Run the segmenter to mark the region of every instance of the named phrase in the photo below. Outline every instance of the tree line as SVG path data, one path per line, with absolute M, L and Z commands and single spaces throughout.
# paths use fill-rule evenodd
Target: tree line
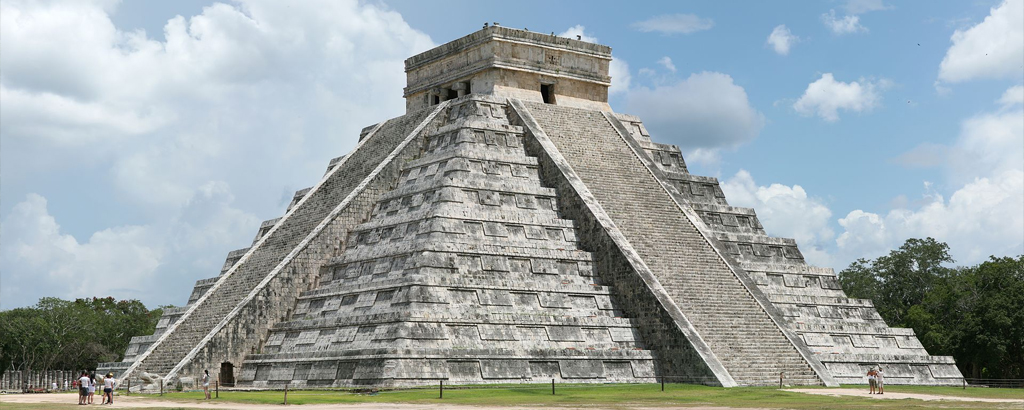
M 0 370 L 35 370 L 58 369 L 66 370 L 95 369 L 98 363 L 121 361 L 132 336 L 152 334 L 162 313 L 162 308 L 150 310 L 138 300 L 118 300 L 108 297 L 78 299 L 71 301 L 55 298 L 43 298 L 33 306 L 0 311 Z
M 1024 255 L 1016 257 L 993 257 L 975 266 L 953 267 L 948 245 L 931 238 L 907 240 L 901 247 L 873 260 L 859 259 L 840 272 L 839 279 L 848 296 L 872 300 L 882 318 L 891 326 L 912 328 L 930 354 L 953 356 L 965 378 L 1024 378 Z

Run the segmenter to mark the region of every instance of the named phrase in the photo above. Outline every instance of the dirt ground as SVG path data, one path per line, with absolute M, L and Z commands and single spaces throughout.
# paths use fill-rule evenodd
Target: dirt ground
M 978 402 L 1001 403 L 1019 403 L 1024 404 L 1024 400 L 987 398 L 980 398 L 934 395 L 914 393 L 902 393 L 892 392 L 879 395 L 872 395 L 867 393 L 866 388 L 860 390 L 836 388 L 834 389 L 787 389 L 786 391 L 810 394 L 837 396 L 855 396 L 881 400 L 892 399 L 917 399 L 927 401 L 945 400 L 954 401 L 967 401 Z
M 99 397 L 95 400 L 95 404 L 86 408 L 95 407 L 99 409 L 114 408 L 176 408 L 234 410 L 279 410 L 285 407 L 289 407 L 305 410 L 324 410 L 329 409 L 352 410 L 477 410 L 493 409 L 497 407 L 489 407 L 445 404 L 385 404 L 377 403 L 355 404 L 317 404 L 295 405 L 232 403 L 222 402 L 179 402 L 153 399 L 141 396 L 116 397 L 113 405 L 99 405 Z M 77 404 L 77 396 L 70 394 L 11 394 L 0 396 L 0 403 L 49 404 Z M 732 408 L 718 407 L 669 407 L 639 408 L 634 410 L 729 410 Z M 536 407 L 501 407 L 505 409 L 520 410 L 532 410 Z M 599 407 L 590 406 L 577 408 L 582 410 L 595 410 Z M 568 407 L 559 407 L 559 409 L 572 410 L 576 408 Z M 767 409 L 751 409 L 744 410 L 769 410 Z

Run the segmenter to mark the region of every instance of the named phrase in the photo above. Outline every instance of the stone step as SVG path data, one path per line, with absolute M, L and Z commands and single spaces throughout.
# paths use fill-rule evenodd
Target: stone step
M 585 110 L 524 102 L 531 114 L 629 242 L 671 296 L 719 357 L 730 354 L 739 360 L 723 362 L 730 371 L 735 370 L 738 363 L 769 355 L 787 357 L 793 364 L 805 361 L 715 251 L 665 190 L 603 115 Z M 750 335 L 758 335 L 762 343 L 750 343 Z M 724 327 L 730 327 L 732 332 L 716 332 Z

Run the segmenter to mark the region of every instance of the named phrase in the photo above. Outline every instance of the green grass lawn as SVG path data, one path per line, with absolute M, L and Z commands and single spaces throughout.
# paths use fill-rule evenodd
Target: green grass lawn
M 507 385 L 466 388 L 446 387 L 443 399 L 438 398 L 438 389 L 383 391 L 373 395 L 336 391 L 288 391 L 288 404 L 365 403 L 443 403 L 486 406 L 491 405 L 546 406 L 588 406 L 592 405 L 629 407 L 636 406 L 693 406 L 762 407 L 800 409 L 873 409 L 956 408 L 1000 408 L 998 404 L 959 402 L 938 403 L 915 400 L 899 400 L 885 401 L 873 400 L 868 397 L 830 397 L 780 391 L 769 387 L 735 388 L 729 389 L 690 385 L 667 385 L 664 393 L 657 384 L 629 385 L 560 385 L 556 387 L 556 394 L 552 396 L 550 385 Z M 887 390 L 892 392 L 903 391 L 907 392 L 1001 398 L 1023 398 L 1024 392 L 1018 390 L 1007 392 L 977 392 L 990 389 L 968 389 L 969 394 L 961 394 L 955 388 L 915 387 L 910 388 L 896 387 Z M 256 392 L 222 391 L 219 400 L 247 403 L 281 404 L 285 394 L 281 391 L 260 391 Z M 163 399 L 178 401 L 184 404 L 202 399 L 202 391 L 166 394 Z
M 438 389 L 426 389 L 383 391 L 375 394 L 355 393 L 344 391 L 288 391 L 288 404 L 400 403 L 427 404 L 454 404 L 488 406 L 512 405 L 525 407 L 598 406 L 605 408 L 653 407 L 666 406 L 717 406 L 743 408 L 756 407 L 790 409 L 870 409 L 874 410 L 1016 408 L 1021 405 L 972 402 L 926 402 L 918 400 L 874 400 L 868 397 L 835 397 L 786 392 L 769 387 L 735 388 L 729 389 L 690 385 L 667 385 L 664 393 L 657 384 L 605 385 L 557 385 L 555 395 L 551 394 L 550 385 L 511 385 L 477 386 L 469 388 L 446 387 L 443 399 L 438 399 Z M 886 392 L 900 392 L 992 398 L 1024 398 L 1023 390 L 971 388 L 965 390 L 949 387 L 903 386 L 890 386 Z M 220 402 L 281 404 L 285 393 L 281 391 L 220 391 Z M 186 408 L 202 400 L 203 392 L 166 393 L 163 397 L 148 394 L 148 398 L 172 401 Z M 4 402 L 3 409 L 30 410 L 57 408 L 74 408 L 73 397 L 66 406 L 11 405 Z
M 966 389 L 959 387 L 933 386 L 912 386 L 886 385 L 885 391 L 890 392 L 912 393 L 938 395 L 980 398 L 1007 399 L 1013 399 L 1024 400 L 1024 389 L 994 388 L 970 387 Z M 868 386 L 843 386 L 843 388 L 860 389 L 867 393 Z

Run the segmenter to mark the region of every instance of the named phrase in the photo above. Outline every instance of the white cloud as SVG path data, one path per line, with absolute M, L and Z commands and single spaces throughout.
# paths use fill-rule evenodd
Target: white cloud
M 947 172 L 948 184 L 958 188 L 946 199 L 926 183 L 921 206 L 914 208 L 902 206 L 883 214 L 854 210 L 838 221 L 845 231 L 837 238 L 838 250 L 850 260 L 859 257 L 875 257 L 899 245 L 908 238 L 930 236 L 949 244 L 954 258 L 963 264 L 979 263 L 990 255 L 1003 256 L 1024 254 L 1024 143 L 1024 110 L 1018 106 L 1013 110 L 1003 108 L 997 112 L 979 114 L 964 120 L 958 140 L 949 147 L 918 147 L 910 152 L 933 152 L 928 159 L 929 165 L 942 164 Z
M 165 25 L 165 42 L 150 39 L 144 32 L 122 32 L 112 25 L 107 10 L 89 3 L 2 3 L 0 31 L 3 51 L 0 101 L 4 107 L 0 130 L 5 140 L 56 151 L 72 151 L 82 156 L 116 147 L 117 155 L 110 162 L 123 193 L 143 202 L 177 206 L 210 175 L 223 175 L 235 187 L 254 177 L 277 187 L 318 173 L 328 159 L 347 151 L 366 122 L 382 120 L 402 113 L 401 89 L 404 84 L 403 59 L 433 45 L 428 37 L 410 28 L 397 13 L 351 1 L 296 5 L 242 1 L 237 6 L 215 3 L 191 18 L 175 17 Z M 286 171 L 253 165 L 285 159 L 316 166 L 291 167 Z M 6 154 L 3 159 L 20 165 L 26 161 Z M 290 138 L 294 133 L 309 139 L 298 141 Z
M 869 30 L 860 24 L 858 15 L 847 15 L 841 18 L 837 18 L 835 10 L 830 10 L 829 12 L 821 15 L 821 20 L 833 33 L 838 35 L 849 34 L 859 32 L 866 32 Z
M 183 303 L 193 280 L 217 274 L 226 252 L 249 242 L 261 219 L 279 216 L 283 210 L 282 194 L 314 184 L 330 159 L 351 150 L 362 127 L 403 113 L 404 59 L 434 45 L 428 36 L 409 27 L 399 14 L 377 5 L 354 0 L 289 3 L 242 1 L 230 4 L 214 3 L 195 16 L 168 19 L 162 41 L 139 31 L 122 31 L 110 21 L 117 3 L 63 2 L 0 2 L 0 107 L 0 162 L 4 198 L 28 198 L 20 208 L 5 210 L 2 261 L 4 304 L 14 303 L 10 291 L 19 285 L 25 295 L 53 294 L 68 295 L 74 282 L 54 282 L 52 292 L 15 278 L 56 277 L 66 271 L 124 275 L 126 289 L 119 297 L 150 297 L 161 285 L 178 291 L 155 296 L 146 303 Z M 30 196 L 38 185 L 50 191 L 69 192 L 68 176 L 96 182 L 74 205 L 85 213 L 130 215 L 109 224 L 110 229 L 65 221 L 63 229 L 47 212 L 44 199 Z M 223 221 L 196 222 L 200 217 L 187 211 L 201 206 Z M 19 225 L 18 218 L 36 214 L 37 225 Z M 18 254 L 7 244 L 31 244 Z M 33 230 L 46 230 L 48 236 L 33 236 Z M 54 211 L 68 206 L 51 202 Z M 179 238 L 175 241 L 156 238 L 160 235 Z
M 948 146 L 930 143 L 923 143 L 904 153 L 894 159 L 894 162 L 911 168 L 931 168 L 946 165 L 950 154 Z
M 658 63 L 674 74 L 677 70 L 670 57 L 666 56 L 665 56 L 658 60 Z
M 831 266 L 833 259 L 826 251 L 835 235 L 830 225 L 832 211 L 819 199 L 809 197 L 804 189 L 798 185 L 789 186 L 775 183 L 768 186 L 758 186 L 748 171 L 741 169 L 731 178 L 721 183 L 721 187 L 731 205 L 754 208 L 768 235 L 795 239 L 808 262 L 818 266 Z
M 623 60 L 613 57 L 609 67 L 609 75 L 612 79 L 609 89 L 609 94 L 613 95 L 627 92 L 630 86 L 631 78 L 628 63 Z M 586 27 L 578 24 L 558 34 L 558 36 L 570 38 L 593 43 L 599 43 L 597 38 L 586 33 Z
M 950 178 L 954 181 L 961 183 L 983 177 L 998 175 L 1014 170 L 1024 170 L 1024 120 L 1024 110 L 1018 109 L 991 113 L 982 113 L 965 120 L 961 127 L 960 137 L 949 151 L 952 155 L 948 159 Z
M 722 182 L 722 188 L 732 205 L 753 207 L 769 234 L 796 239 L 809 262 L 841 269 L 857 258 L 875 258 L 899 246 L 909 238 L 933 237 L 950 245 L 951 253 L 959 264 L 976 264 L 991 256 L 1012 256 L 1024 254 L 1024 154 L 1024 107 L 1014 104 L 964 119 L 958 140 L 950 146 L 931 144 L 919 146 L 900 158 L 900 162 L 942 167 L 947 176 L 942 184 L 923 182 L 924 190 L 917 200 L 908 200 L 903 194 L 896 198 L 890 210 L 878 213 L 856 208 L 839 218 L 840 234 L 836 237 L 830 226 L 831 211 L 823 202 L 806 193 L 801 187 L 776 184 L 761 186 L 756 184 L 750 174 L 742 170 L 731 178 Z M 952 194 L 945 196 L 936 190 L 939 185 L 951 186 Z
M 880 103 L 881 97 L 880 92 L 889 86 L 889 82 L 885 80 L 874 82 L 863 79 L 848 83 L 836 81 L 832 73 L 825 73 L 817 80 L 809 84 L 803 95 L 794 103 L 793 108 L 799 113 L 806 116 L 817 115 L 828 122 L 839 120 L 838 110 L 842 109 L 847 111 L 860 112 L 870 111 Z
M 578 39 L 582 41 L 593 43 L 597 43 L 598 39 L 589 35 L 585 34 L 585 26 L 577 24 L 563 32 L 558 34 L 558 36 L 563 37 L 574 39 Z
M 764 116 L 751 106 L 744 88 L 735 84 L 729 75 L 715 72 L 695 73 L 685 80 L 653 88 L 641 87 L 631 90 L 626 99 L 626 111 L 643 115 L 645 125 L 658 140 L 681 145 L 684 149 L 705 148 L 731 148 L 752 140 L 758 135 L 765 122 Z
M 994 112 L 980 113 L 963 121 L 959 137 L 953 145 L 944 145 L 927 143 L 919 145 L 896 158 L 896 162 L 911 167 L 944 167 L 947 172 L 947 178 L 954 184 L 959 185 L 966 184 L 980 178 L 1002 174 L 1008 171 L 1024 169 L 1024 155 L 1018 155 L 1024 151 L 1024 123 L 1021 119 L 1024 113 L 1019 106 L 1024 98 L 1024 87 L 1016 86 L 1008 89 L 996 103 L 1001 104 L 1001 108 Z
M 882 0 L 848 0 L 844 6 L 844 8 L 848 14 L 854 14 L 852 15 L 862 14 L 867 12 L 885 10 L 893 8 L 884 4 Z
M 1024 104 L 1024 86 L 1019 85 L 1010 88 L 1003 93 L 1002 97 L 997 101 L 1005 107 L 1006 109 L 1015 105 Z
M 643 32 L 656 32 L 667 35 L 676 34 L 686 34 L 711 29 L 714 24 L 712 20 L 708 18 L 702 18 L 692 14 L 671 14 L 656 16 L 643 21 L 633 23 L 632 26 L 636 29 Z
M 259 218 L 232 207 L 234 198 L 225 182 L 210 182 L 197 189 L 184 206 L 166 219 L 147 225 L 126 225 L 96 231 L 83 243 L 64 231 L 49 210 L 46 198 L 34 193 L 29 194 L 13 208 L 0 224 L 4 245 L 0 250 L 0 263 L 5 268 L 2 298 L 5 308 L 31 304 L 44 295 L 68 298 L 110 296 L 121 298 L 139 298 L 159 304 L 183 304 L 195 279 L 217 276 L 227 251 L 247 244 L 258 228 Z
M 609 74 L 612 78 L 609 93 L 613 95 L 623 93 L 629 90 L 631 79 L 628 63 L 623 60 L 613 57 L 613 58 L 609 66 Z
M 124 226 L 95 232 L 84 244 L 60 230 L 60 226 L 48 212 L 46 198 L 30 193 L 25 200 L 16 205 L 0 226 L 4 239 L 4 246 L 0 252 L 5 272 L 2 300 L 7 308 L 34 303 L 36 298 L 44 296 L 77 297 L 102 296 L 110 295 L 112 291 L 128 288 L 138 289 L 144 287 L 146 282 L 152 280 L 163 256 L 163 251 L 152 244 L 152 235 L 145 226 Z
M 1017 170 L 995 175 L 990 178 L 980 178 L 959 188 L 947 201 L 942 196 L 932 193 L 926 194 L 923 199 L 930 202 L 916 209 L 896 208 L 884 215 L 858 210 L 853 211 L 838 221 L 845 230 L 836 241 L 842 254 L 850 255 L 849 260 L 858 257 L 875 257 L 897 247 L 908 238 L 932 237 L 949 244 L 954 257 L 959 263 L 968 264 L 978 263 L 991 255 L 1003 256 L 1024 254 L 1024 172 Z
M 980 23 L 966 30 L 956 30 L 951 38 L 952 43 L 941 63 L 938 77 L 940 81 L 952 83 L 985 78 L 1004 78 L 1019 79 L 1024 71 L 1024 0 L 1005 0 L 999 6 L 991 9 L 990 14 Z
M 793 35 L 785 25 L 780 25 L 775 27 L 767 39 L 767 43 L 772 46 L 775 52 L 780 55 L 788 55 L 792 45 L 799 41 L 799 37 Z
M 721 153 L 719 148 L 683 148 L 682 151 L 688 167 L 692 170 L 699 166 L 710 171 L 704 173 L 710 175 L 717 175 L 719 166 L 721 165 Z

